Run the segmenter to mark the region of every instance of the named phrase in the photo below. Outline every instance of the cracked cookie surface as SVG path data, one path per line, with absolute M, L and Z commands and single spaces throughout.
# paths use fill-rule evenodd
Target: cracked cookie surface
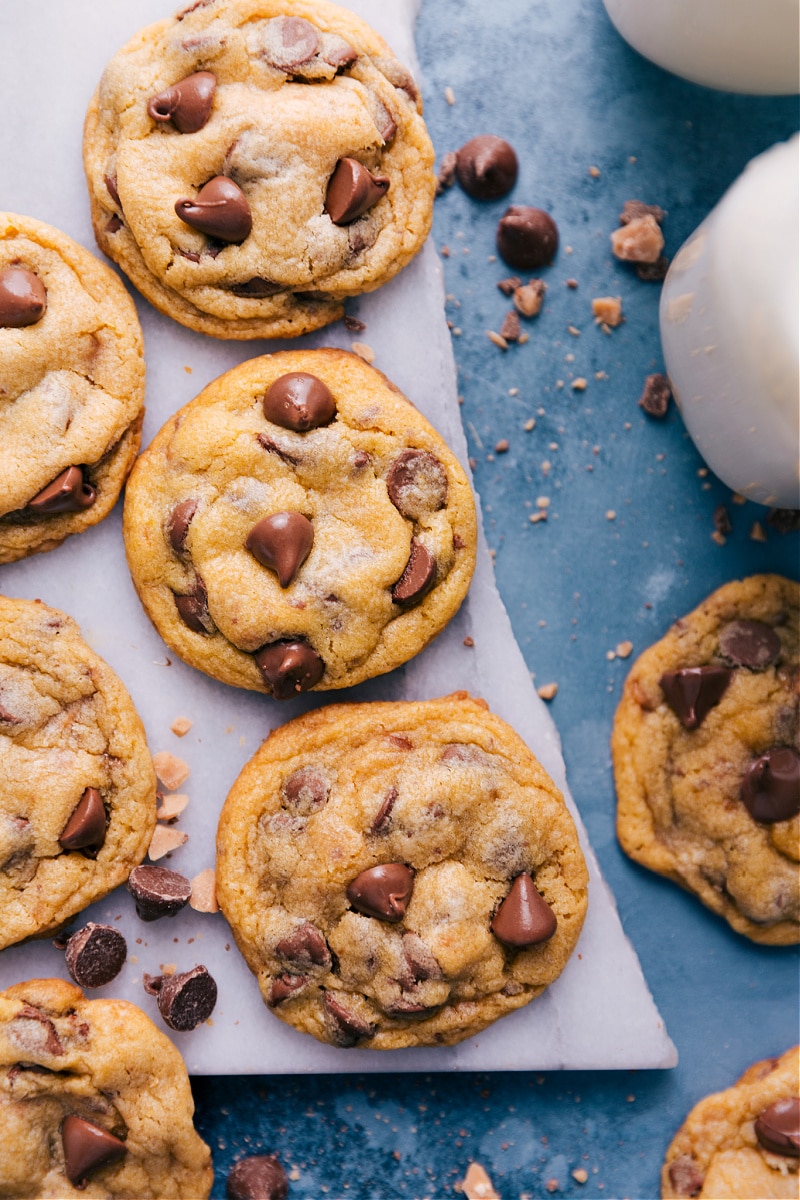
M 0 1196 L 16 1200 L 75 1197 L 204 1200 L 210 1193 L 213 1175 L 209 1150 L 191 1124 L 194 1108 L 186 1067 L 179 1052 L 140 1009 L 126 1001 L 108 999 L 86 1000 L 80 989 L 59 979 L 24 982 L 0 993 Z
M 216 380 L 166 424 L 137 462 L 126 490 L 124 533 L 130 570 L 142 603 L 161 636 L 185 661 L 224 682 L 285 698 L 304 690 L 346 687 L 395 668 L 421 650 L 455 614 L 468 588 L 475 563 L 476 523 L 473 494 L 462 468 L 435 430 L 385 377 L 351 353 L 332 349 L 283 352 L 250 360 Z
M 130 698 L 118 677 L 85 643 L 74 620 L 39 601 L 0 599 L 0 948 L 59 928 L 65 921 L 128 878 L 129 871 L 144 858 L 155 826 L 155 776 L 143 729 Z
M 327 1044 L 381 1049 L 457 1043 L 538 996 L 563 970 L 580 933 L 587 905 L 587 875 L 574 824 L 557 787 L 513 730 L 465 692 L 434 701 L 337 705 L 317 710 L 274 731 L 240 775 L 223 808 L 217 837 L 218 900 L 269 1008 L 287 1023 Z
M 434 188 L 433 151 L 421 114 L 422 104 L 413 79 L 378 35 L 355 15 L 324 0 L 207 0 L 140 32 L 108 65 L 86 115 L 84 157 L 97 242 L 156 308 L 193 329 L 224 338 L 292 337 L 341 318 L 344 299 L 376 288 L 394 276 L 420 250 L 431 225 Z
M 627 679 L 615 720 L 612 747 L 618 801 L 617 830 L 623 849 L 638 862 L 686 887 L 741 933 L 760 943 L 779 945 L 797 942 L 800 928 L 800 900 L 797 863 L 800 834 L 800 748 L 798 740 L 798 708 L 800 704 L 800 586 L 775 575 L 759 575 L 724 585 L 637 659 Z
M 142 337 L 134 304 L 116 274 L 62 232 L 30 218 L 0 212 L 0 546 L 0 564 L 52 549 L 73 533 L 80 532 L 103 519 L 114 505 L 138 451 L 143 413 L 145 372 Z

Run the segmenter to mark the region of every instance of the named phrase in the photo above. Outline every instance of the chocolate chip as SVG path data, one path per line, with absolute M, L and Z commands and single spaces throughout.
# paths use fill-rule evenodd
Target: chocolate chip
M 215 626 L 209 612 L 207 591 L 203 579 L 197 574 L 194 589 L 191 593 L 174 596 L 177 611 L 182 621 L 191 631 L 201 634 L 212 634 L 215 630 Z
M 268 1007 L 274 1008 L 303 989 L 309 981 L 309 977 L 305 975 L 295 975 L 284 973 L 275 978 L 271 985 L 267 1000 Z
M 403 936 L 403 947 L 404 955 L 414 981 L 419 982 L 442 979 L 443 973 L 440 964 L 424 941 L 415 933 L 408 931 Z
M 147 112 L 152 119 L 162 123 L 170 121 L 180 133 L 187 134 L 197 132 L 205 126 L 210 117 L 216 85 L 216 78 L 211 72 L 201 71 L 189 75 L 171 87 L 163 91 L 150 99 L 147 106 Z
M 25 1004 L 14 1019 L 10 1027 L 11 1038 L 22 1050 L 31 1055 L 45 1054 L 54 1057 L 58 1057 L 64 1055 L 64 1048 L 53 1023 L 41 1010 L 32 1005 Z
M 516 948 L 532 946 L 549 940 L 556 931 L 557 923 L 555 914 L 537 890 L 530 875 L 521 873 L 514 880 L 510 891 L 498 908 L 491 922 L 490 928 L 496 937 L 506 945 Z
M 459 184 L 468 195 L 478 200 L 492 200 L 507 195 L 515 185 L 518 173 L 518 159 L 513 147 L 505 140 L 494 135 L 480 135 L 473 138 L 458 150 L 456 156 L 456 169 Z
M 49 514 L 78 512 L 90 507 L 95 503 L 97 495 L 96 489 L 84 479 L 83 473 L 80 467 L 72 466 L 60 474 L 40 492 L 27 502 L 26 508 L 35 512 Z
M 311 689 L 319 682 L 325 672 L 325 663 L 318 653 L 307 642 L 300 639 L 291 640 L 287 639 L 267 644 L 254 654 L 255 662 L 265 681 L 276 699 L 286 699 Z
M 300 17 L 278 17 L 269 21 L 266 26 L 265 43 L 262 55 L 269 64 L 286 73 L 291 73 L 314 57 L 318 50 L 320 42 L 318 30 L 310 21 Z
M 382 198 L 389 189 L 390 181 L 387 176 L 374 176 L 357 160 L 346 157 L 339 160 L 329 180 L 324 207 L 332 222 L 338 226 L 347 225 L 362 215 Z
M 638 403 L 649 416 L 660 419 L 666 415 L 671 397 L 671 388 L 668 378 L 663 374 L 653 374 L 646 377 L 643 391 Z
M 719 703 L 729 684 L 733 673 L 730 669 L 711 665 L 684 669 L 663 673 L 660 684 L 667 702 L 687 731 L 698 728 L 713 707 Z
M 358 1015 L 350 1010 L 329 992 L 325 992 L 323 1001 L 326 1013 L 332 1019 L 336 1044 L 344 1048 L 351 1047 L 359 1041 L 372 1036 L 374 1032 L 374 1026 Z
M 180 1032 L 190 1031 L 208 1019 L 214 1009 L 217 998 L 217 985 L 205 966 L 199 965 L 190 971 L 169 976 L 148 977 L 145 982 L 147 991 L 157 995 L 158 1008 L 166 1024 L 171 1028 Z
M 249 204 L 238 185 L 225 176 L 216 176 L 203 186 L 194 199 L 180 199 L 175 204 L 175 211 L 181 220 L 192 227 L 225 243 L 240 243 L 250 234 L 252 227 L 252 216 Z
M 518 269 L 538 268 L 551 262 L 558 250 L 559 238 L 557 226 L 549 214 L 538 208 L 513 204 L 505 211 L 498 224 L 496 242 L 499 253 L 509 265 Z
M 83 988 L 94 988 L 106 985 L 119 975 L 127 956 L 127 946 L 124 936 L 114 926 L 90 922 L 82 929 L 71 936 L 67 942 L 65 960 L 68 971 L 76 983 Z
M 688 1198 L 697 1196 L 702 1188 L 704 1180 L 704 1175 L 696 1161 L 688 1155 L 681 1155 L 671 1163 L 668 1172 L 671 1184 L 678 1196 Z
M 391 816 L 392 810 L 398 797 L 398 791 L 394 786 L 388 790 L 372 823 L 371 828 L 371 832 L 375 835 L 380 836 L 384 835 L 388 832 L 391 822 Z
M 347 886 L 346 893 L 352 907 L 361 913 L 392 923 L 403 921 L 413 891 L 414 881 L 414 871 L 403 863 L 384 863 L 363 871 Z
M 106 835 L 106 812 L 99 790 L 89 786 L 83 793 L 81 799 L 68 820 L 59 838 L 60 845 L 67 851 L 82 850 L 87 857 L 95 857 L 97 853 L 104 843 Z
M 198 499 L 189 498 L 180 502 L 172 509 L 167 522 L 167 536 L 171 546 L 176 553 L 181 555 L 185 553 L 189 527 L 195 515 L 199 505 Z
M 376 95 L 374 98 L 376 113 L 376 125 L 384 145 L 388 144 L 394 137 L 397 131 L 397 124 L 393 116 L 389 110 Z
M 282 793 L 286 801 L 299 815 L 308 816 L 320 810 L 328 802 L 329 788 L 327 780 L 316 768 L 308 766 L 297 769 L 283 784 Z
M 102 1167 L 120 1161 L 126 1154 L 125 1143 L 104 1129 L 72 1113 L 62 1121 L 61 1134 L 64 1157 L 64 1171 L 68 1181 L 81 1190 L 86 1186 L 87 1177 Z
M 110 218 L 106 224 L 105 228 L 106 234 L 114 234 L 124 227 L 124 223 L 118 215 L 114 214 Z
M 316 926 L 309 922 L 304 922 L 276 944 L 275 951 L 277 956 L 291 963 L 304 968 L 319 966 L 329 970 L 331 964 L 331 955 L 325 939 Z
M 336 403 L 330 391 L 323 381 L 311 374 L 304 372 L 292 372 L 278 378 L 266 392 L 263 402 L 264 413 L 268 421 L 300 433 L 329 424 L 337 414 Z
M 288 1195 L 288 1179 L 286 1173 L 275 1155 L 258 1155 L 245 1158 L 234 1165 L 227 1178 L 227 1195 L 230 1200 L 285 1200 Z
M 800 812 L 800 754 L 792 747 L 783 746 L 772 748 L 752 762 L 748 769 L 742 784 L 741 798 L 754 820 L 763 823 L 773 823 L 791 819 Z
M 243 282 L 231 284 L 228 289 L 238 296 L 254 298 L 264 298 L 273 296 L 285 290 L 285 286 L 263 277 L 257 276 Z
M 280 512 L 262 519 L 250 530 L 244 545 L 260 564 L 275 571 L 281 588 L 286 588 L 292 583 L 311 550 L 314 539 L 314 529 L 310 520 L 299 512 Z
M 439 459 L 426 450 L 409 449 L 401 452 L 391 465 L 385 480 L 390 500 L 402 515 L 415 520 L 431 512 L 441 510 L 447 502 L 448 484 L 446 471 Z
M 139 865 L 132 870 L 126 886 L 134 899 L 137 914 L 141 920 L 149 922 L 165 917 L 175 916 L 190 900 L 192 889 L 189 880 L 177 872 L 162 867 L 149 865 Z
M 47 291 L 38 276 L 26 268 L 15 266 L 11 266 L 0 271 L 0 328 L 21 328 L 35 324 L 43 317 L 47 306 Z
M 781 641 L 775 630 L 765 623 L 755 620 L 744 619 L 732 622 L 725 626 L 720 635 L 719 642 L 719 650 L 722 657 L 735 666 L 742 666 L 754 671 L 762 671 L 777 661 L 781 651 Z
M 434 582 L 436 573 L 436 561 L 432 553 L 417 538 L 412 538 L 409 559 L 400 578 L 391 588 L 392 599 L 396 604 L 409 607 L 419 602 L 430 589 Z
M 337 69 L 352 65 L 359 57 L 358 52 L 343 39 L 335 35 L 329 35 L 328 47 L 320 55 L 324 62 Z
M 763 1110 L 755 1121 L 755 1132 L 759 1143 L 769 1152 L 783 1156 L 795 1158 L 800 1157 L 800 1098 L 790 1097 L 775 1102 Z
M 115 173 L 112 175 L 104 175 L 104 182 L 108 193 L 111 198 L 116 204 L 120 205 L 120 199 L 118 191 L 117 177 Z

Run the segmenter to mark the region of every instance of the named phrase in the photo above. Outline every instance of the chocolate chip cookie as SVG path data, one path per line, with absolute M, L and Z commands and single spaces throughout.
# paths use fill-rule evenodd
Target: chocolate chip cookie
M 512 729 L 464 692 L 433 701 L 338 705 L 316 710 L 274 731 L 241 773 L 223 807 L 218 834 L 217 882 L 219 903 L 270 1010 L 292 1026 L 332 1045 L 382 1049 L 457 1043 L 538 996 L 561 973 L 577 941 L 587 906 L 587 871 L 571 817 L 556 786 Z
M 143 413 L 145 367 L 142 337 L 134 305 L 115 273 L 64 234 L 30 218 L 0 212 L 0 564 L 56 547 L 70 534 L 82 531 L 102 520 L 113 507 L 138 451 Z
M 145 1200 L 206 1200 L 214 1178 L 209 1150 L 192 1125 L 194 1107 L 186 1069 L 180 1053 L 139 1008 L 123 1000 L 87 1000 L 77 987 L 56 978 L 21 983 L 0 994 L 0 1196 L 17 1199 L 45 1197 L 136 1197 Z
M 78 912 L 125 880 L 131 869 L 144 858 L 155 826 L 156 780 L 143 729 L 130 698 L 117 676 L 85 643 L 74 620 L 39 601 L 0 599 L 0 948 L 57 929 Z
M 697 1197 L 701 1200 L 795 1200 L 798 1195 L 798 1157 L 800 1153 L 800 1099 L 798 1095 L 799 1048 L 795 1047 L 779 1057 L 754 1063 L 731 1088 L 703 1099 L 694 1107 L 668 1149 L 662 1173 L 662 1200 Z
M 800 906 L 797 863 L 800 834 L 800 762 L 798 727 L 800 660 L 800 586 L 775 575 L 760 575 L 725 585 L 669 630 L 668 634 L 639 658 L 630 672 L 616 716 L 612 746 L 618 801 L 617 833 L 623 848 L 633 859 L 686 887 L 741 933 L 758 942 L 780 946 L 798 941 Z
M 310 689 L 343 688 L 390 670 L 417 654 L 444 626 L 463 601 L 474 567 L 476 539 L 474 500 L 463 469 L 433 428 L 385 377 L 351 353 L 332 349 L 284 352 L 250 360 L 216 380 L 166 424 L 135 466 L 126 493 L 124 533 L 131 574 L 144 607 L 163 638 L 186 661 L 223 682 L 285 698 Z
M 323 0 L 206 0 L 140 32 L 109 64 L 87 112 L 84 155 L 97 242 L 157 308 L 190 328 L 222 338 L 293 337 L 342 317 L 344 298 L 372 290 L 391 279 L 419 251 L 431 226 L 434 189 L 433 152 L 421 114 L 423 105 L 413 79 L 378 35 L 355 15 Z

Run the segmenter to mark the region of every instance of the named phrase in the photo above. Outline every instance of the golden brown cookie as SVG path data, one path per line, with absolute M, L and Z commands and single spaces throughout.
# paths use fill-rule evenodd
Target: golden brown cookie
M 754 1063 L 732 1088 L 706 1097 L 693 1108 L 668 1149 L 662 1172 L 662 1200 L 696 1197 L 700 1200 L 796 1200 L 798 1193 L 798 1156 L 800 1152 L 800 1101 L 798 1048 L 794 1047 L 779 1057 Z
M 464 692 L 433 701 L 338 705 L 316 710 L 274 731 L 242 771 L 223 807 L 217 839 L 217 898 L 269 1008 L 290 1025 L 332 1045 L 383 1049 L 457 1043 L 538 996 L 564 969 L 580 932 L 587 906 L 587 872 L 572 819 L 557 788 L 513 729 Z
M 796 943 L 800 926 L 798 867 L 800 828 L 800 758 L 798 751 L 798 681 L 800 677 L 800 586 L 775 575 L 759 575 L 722 586 L 638 659 L 630 672 L 616 716 L 612 746 L 618 802 L 617 829 L 622 847 L 632 858 L 689 889 L 736 930 L 755 941 L 774 945 Z
M 345 298 L 375 289 L 393 277 L 420 249 L 431 226 L 434 189 L 433 150 L 421 115 L 422 103 L 412 78 L 379 36 L 353 13 L 321 0 L 204 0 L 141 32 L 110 61 L 89 108 L 85 125 L 84 156 L 97 242 L 156 308 L 193 329 L 222 338 L 293 337 L 342 317 Z
M 286 698 L 300 691 L 346 687 L 390 670 L 412 657 L 437 635 L 463 602 L 475 563 L 476 523 L 473 495 L 463 469 L 434 429 L 385 377 L 351 353 L 330 349 L 284 352 L 251 360 L 220 377 L 167 423 L 137 462 L 125 494 L 124 533 L 131 574 L 143 605 L 162 637 L 185 661 L 224 682 Z
M 82 531 L 104 519 L 115 503 L 138 451 L 143 413 L 145 371 L 141 330 L 133 303 L 115 273 L 63 233 L 31 218 L 0 212 L 0 564 L 56 547 L 70 534 Z
M 130 870 L 144 858 L 155 826 L 156 780 L 143 729 L 130 697 L 118 677 L 85 643 L 74 620 L 39 601 L 0 599 L 0 948 L 57 929 L 77 913 L 127 879 Z
M 209 1151 L 192 1126 L 194 1107 L 186 1068 L 179 1052 L 139 1008 L 125 1001 L 109 999 L 86 1000 L 79 988 L 61 980 L 47 979 L 21 983 L 0 993 L 0 1196 L 21 1200 L 76 1197 L 206 1200 L 214 1178 Z

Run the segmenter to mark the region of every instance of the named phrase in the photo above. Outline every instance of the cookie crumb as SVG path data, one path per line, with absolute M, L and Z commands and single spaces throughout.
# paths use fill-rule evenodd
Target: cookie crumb
M 650 213 L 644 216 L 635 218 L 611 233 L 610 237 L 613 255 L 620 260 L 638 263 L 655 263 L 661 254 L 664 244 L 664 239 L 658 224 Z
M 167 790 L 174 791 L 187 779 L 190 773 L 190 768 L 186 762 L 166 751 L 162 751 L 153 756 L 153 765 L 158 778 Z
M 487 335 L 490 341 L 499 348 L 505 351 L 509 349 L 509 344 L 502 335 L 492 330 L 488 330 Z
M 179 737 L 184 737 L 192 727 L 193 723 L 188 717 L 177 717 L 170 726 L 172 732 Z
M 517 286 L 513 291 L 513 302 L 517 311 L 526 319 L 530 319 L 538 315 L 542 308 L 547 286 L 541 279 L 531 279 L 527 284 Z
M 500 329 L 500 336 L 508 342 L 518 341 L 521 333 L 520 319 L 518 313 L 512 310 L 506 314 Z
M 592 300 L 592 311 L 596 323 L 611 328 L 617 328 L 624 320 L 621 297 L 599 297 Z
M 583 1168 L 577 1168 L 571 1172 L 574 1180 L 580 1184 L 586 1183 L 588 1179 L 588 1172 Z
M 551 1193 L 553 1193 L 559 1190 L 559 1183 L 557 1179 L 553 1178 L 547 1180 L 545 1184 L 546 1190 Z
M 447 86 L 444 91 L 444 96 L 448 105 L 453 106 L 456 102 L 455 94 L 451 86 Z
M 523 427 L 526 432 L 530 432 L 534 429 L 536 424 L 535 419 L 531 417 L 526 420 Z
M 188 834 L 161 824 L 157 824 L 148 849 L 148 857 L 154 862 L 188 841 Z
M 191 886 L 192 890 L 189 902 L 190 906 L 198 912 L 209 913 L 215 913 L 219 911 L 219 907 L 216 898 L 215 869 L 207 868 L 191 879 Z
M 624 659 L 629 657 L 633 649 L 633 643 L 628 640 L 618 643 L 615 649 L 615 652 L 618 657 Z
M 605 514 L 605 518 L 609 521 L 614 521 L 617 515 L 615 510 L 607 510 Z
M 659 419 L 663 418 L 667 412 L 671 395 L 670 383 L 665 374 L 657 373 L 646 377 L 643 391 L 638 402 L 639 406 L 650 416 Z
M 598 167 L 594 165 L 591 165 L 588 170 L 589 175 L 593 178 L 600 178 L 600 171 Z
M 437 177 L 436 195 L 439 196 L 446 190 L 453 186 L 455 181 L 457 158 L 455 152 L 446 152 L 442 159 Z
M 373 363 L 375 359 L 375 352 L 372 347 L 366 343 L 358 341 L 353 341 L 351 345 L 352 352 L 354 353 L 369 365 Z
M 467 1200 L 500 1200 L 485 1169 L 479 1163 L 471 1162 L 460 1186 Z
M 185 794 L 175 793 L 168 796 L 161 795 L 156 814 L 158 820 L 170 822 L 176 820 L 186 807 L 189 801 L 189 796 Z
M 536 690 L 539 697 L 546 701 L 549 701 L 555 698 L 558 690 L 558 685 L 555 681 L 541 686 Z
M 495 448 L 495 453 L 499 454 L 508 452 L 509 448 L 509 443 L 508 439 L 502 439 L 496 443 Z
M 767 542 L 767 537 L 766 533 L 760 522 L 756 521 L 752 526 L 749 535 L 750 539 L 757 542 Z
M 574 337 L 579 337 L 581 333 L 580 329 L 579 329 L 573 325 L 568 325 L 567 329 L 570 335 Z
M 574 290 L 578 289 L 579 284 L 577 279 L 573 278 L 568 278 L 565 282 L 565 284 L 569 289 Z

